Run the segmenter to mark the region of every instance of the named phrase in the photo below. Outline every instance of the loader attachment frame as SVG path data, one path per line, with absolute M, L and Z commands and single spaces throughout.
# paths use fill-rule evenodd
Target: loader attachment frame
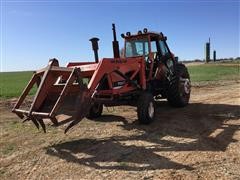
M 38 71 L 34 73 L 31 79 L 20 97 L 12 110 L 18 116 L 24 121 L 22 122 L 28 121 L 32 121 L 39 130 L 40 125 L 45 133 L 46 131 L 46 127 L 43 119 L 50 119 L 54 125 L 59 125 L 56 117 L 57 112 L 59 109 L 65 98 L 69 94 L 76 94 L 76 96 L 80 97 L 84 95 L 85 97 L 81 99 L 86 102 L 88 98 L 87 87 L 83 83 L 81 76 L 80 68 L 74 67 L 76 68 L 69 68 L 59 67 L 57 59 L 53 59 L 49 61 L 49 65 L 45 68 Z M 22 104 L 31 90 L 35 84 L 38 86 L 37 91 L 32 102 L 30 109 L 26 110 L 20 109 Z M 44 100 L 45 102 L 50 94 L 51 97 L 51 94 L 59 96 L 55 100 L 54 105 L 46 112 L 40 110 L 43 109 Z M 78 108 L 78 113 L 76 113 L 76 118 L 85 116 L 84 112 L 87 111 L 81 111 L 81 108 Z M 66 82 L 61 84 L 61 77 L 67 77 Z M 85 102 L 81 102 L 84 104 Z

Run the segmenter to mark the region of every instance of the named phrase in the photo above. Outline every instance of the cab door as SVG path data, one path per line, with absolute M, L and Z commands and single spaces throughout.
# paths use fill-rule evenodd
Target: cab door
M 167 44 L 166 41 L 167 40 L 159 40 L 159 46 L 161 53 L 160 61 L 165 64 L 169 72 L 169 75 L 173 75 L 174 73 L 175 67 L 175 63 L 174 56 L 169 49 Z

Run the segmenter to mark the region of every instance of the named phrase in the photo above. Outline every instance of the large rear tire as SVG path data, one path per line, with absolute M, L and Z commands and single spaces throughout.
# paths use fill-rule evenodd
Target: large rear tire
M 152 94 L 150 93 L 144 92 L 139 98 L 137 106 L 137 111 L 138 119 L 141 124 L 149 124 L 154 120 L 155 116 L 155 112 L 156 108 L 154 99 Z
M 169 84 L 169 87 L 167 93 L 167 99 L 170 105 L 176 107 L 182 107 L 186 106 L 189 102 L 191 90 L 191 87 L 190 76 L 186 67 L 182 64 L 177 64 L 176 67 L 176 74 L 172 79 Z

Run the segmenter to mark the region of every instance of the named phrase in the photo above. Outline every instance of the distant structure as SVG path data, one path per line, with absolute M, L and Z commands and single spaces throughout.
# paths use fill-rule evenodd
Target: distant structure
M 215 63 L 216 59 L 216 50 L 214 50 L 213 53 L 213 60 Z
M 209 43 L 208 41 L 205 45 L 205 61 L 207 64 L 210 60 L 210 37 L 209 39 Z

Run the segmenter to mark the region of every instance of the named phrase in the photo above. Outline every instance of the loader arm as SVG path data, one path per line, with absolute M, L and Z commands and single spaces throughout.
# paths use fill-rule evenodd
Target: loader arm
M 121 92 L 121 93 L 125 93 L 135 89 L 137 88 L 132 85 L 131 84 L 131 80 L 135 78 L 138 73 L 140 81 L 139 87 L 144 89 L 146 88 L 145 73 L 145 63 L 143 59 L 144 58 L 136 58 L 128 59 L 126 62 L 126 59 L 119 59 L 117 60 L 108 58 L 104 58 L 99 64 L 94 73 L 88 85 L 88 88 L 90 92 L 90 94 L 94 94 L 94 92 L 99 93 L 105 92 L 102 90 L 97 90 L 97 87 L 101 81 L 104 75 L 106 75 L 108 80 L 108 88 L 104 91 L 108 91 L 114 94 Z M 126 83 L 121 88 L 117 89 L 115 89 L 113 85 L 115 82 L 119 82 L 120 81 L 126 81 Z M 132 73 L 130 77 L 124 75 L 130 72 Z

